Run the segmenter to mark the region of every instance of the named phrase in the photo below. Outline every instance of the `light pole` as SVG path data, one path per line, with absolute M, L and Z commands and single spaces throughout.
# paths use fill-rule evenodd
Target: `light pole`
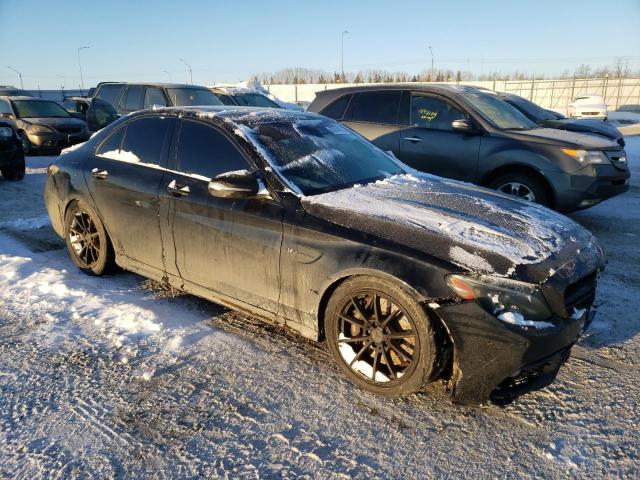
M 84 49 L 88 49 L 90 47 L 86 46 L 82 46 L 84 47 L 78 47 L 77 50 L 77 54 L 79 67 L 80 77 L 81 83 L 80 84 L 81 90 L 84 90 L 83 78 L 81 62 L 80 55 L 80 51 Z
M 349 31 L 345 30 L 341 33 L 341 79 L 343 84 L 345 79 L 344 70 L 344 38 L 345 34 L 349 34 Z
M 164 70 L 163 73 L 167 74 L 168 77 L 170 82 L 172 82 L 172 78 L 170 72 L 166 70 Z
M 7 66 L 7 68 L 13 71 L 18 74 L 20 82 L 20 86 L 23 91 L 24 89 L 23 84 L 22 73 L 10 66 Z
M 431 56 L 431 81 L 433 82 L 435 81 L 434 76 L 434 58 L 432 48 L 430 45 L 429 48 L 428 46 Z
M 192 73 L 192 69 L 191 65 L 188 64 L 184 59 L 180 58 L 179 60 L 186 65 L 189 71 L 190 81 L 191 84 L 193 84 Z

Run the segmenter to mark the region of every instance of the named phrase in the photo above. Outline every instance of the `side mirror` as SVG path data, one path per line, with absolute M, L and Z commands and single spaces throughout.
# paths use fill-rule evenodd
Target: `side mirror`
M 451 126 L 454 131 L 465 133 L 473 133 L 477 131 L 469 119 L 457 119 L 452 122 Z
M 256 172 L 249 172 L 245 170 L 239 171 L 227 172 L 214 177 L 208 184 L 208 191 L 212 196 L 222 198 L 245 198 L 257 196 L 260 190 L 260 183 Z

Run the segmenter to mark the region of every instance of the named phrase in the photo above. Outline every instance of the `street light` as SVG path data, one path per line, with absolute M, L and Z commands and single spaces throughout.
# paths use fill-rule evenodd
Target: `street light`
M 80 82 L 81 90 L 84 90 L 83 78 L 81 62 L 80 55 L 80 51 L 84 49 L 88 49 L 90 47 L 86 46 L 81 47 L 77 48 L 77 54 L 79 67 L 81 84 Z
M 192 72 L 192 68 L 190 64 L 187 63 L 184 59 L 180 58 L 179 60 L 186 65 L 189 71 L 190 81 L 191 84 L 193 84 Z
M 10 66 L 7 66 L 7 68 L 13 71 L 18 74 L 20 82 L 21 89 L 24 90 L 23 84 L 22 73 Z
M 431 56 L 431 80 L 432 82 L 435 81 L 434 78 L 434 58 L 432 48 L 430 45 L 429 48 L 428 46 Z
M 341 33 L 341 80 L 344 84 L 345 77 L 344 72 L 344 38 L 345 34 L 349 34 L 349 31 L 345 30 Z

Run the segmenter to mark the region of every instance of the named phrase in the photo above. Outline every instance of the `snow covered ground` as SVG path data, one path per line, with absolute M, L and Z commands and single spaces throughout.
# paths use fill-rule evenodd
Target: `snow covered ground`
M 324 348 L 218 306 L 187 295 L 175 296 L 138 276 L 124 272 L 105 278 L 86 277 L 74 268 L 61 241 L 51 231 L 41 197 L 48 157 L 28 158 L 29 172 L 23 182 L 0 182 L 0 464 L 1 478 L 124 477 L 285 477 L 344 478 L 505 477 L 546 478 L 619 476 L 628 478 L 640 476 L 640 366 L 640 137 L 628 139 L 633 176 L 630 192 L 572 217 L 596 233 L 609 253 L 609 263 L 599 286 L 597 319 L 553 385 L 504 407 L 469 408 L 450 405 L 439 385 L 403 400 L 387 400 L 362 392 L 343 379 Z

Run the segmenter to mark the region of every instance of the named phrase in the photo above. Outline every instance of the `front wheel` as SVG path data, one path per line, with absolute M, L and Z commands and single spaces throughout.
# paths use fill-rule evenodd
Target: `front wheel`
M 359 387 L 377 394 L 389 397 L 397 397 L 418 391 L 431 379 L 436 361 L 436 345 L 431 321 L 426 311 L 410 294 L 407 290 L 388 281 L 373 277 L 358 276 L 348 279 L 337 288 L 328 302 L 325 313 L 325 330 L 328 347 L 341 370 Z
M 32 151 L 32 149 L 30 141 L 26 133 L 22 131 L 18 134 L 24 155 L 30 155 Z
M 112 269 L 115 265 L 113 248 L 104 227 L 96 213 L 89 207 L 81 202 L 75 201 L 69 206 L 65 219 L 65 238 L 68 250 L 74 263 L 85 273 L 92 275 L 101 275 Z
M 489 187 L 503 193 L 517 197 L 524 200 L 541 204 L 551 208 L 551 199 L 543 182 L 533 176 L 519 173 L 513 173 L 499 176 L 490 182 Z

